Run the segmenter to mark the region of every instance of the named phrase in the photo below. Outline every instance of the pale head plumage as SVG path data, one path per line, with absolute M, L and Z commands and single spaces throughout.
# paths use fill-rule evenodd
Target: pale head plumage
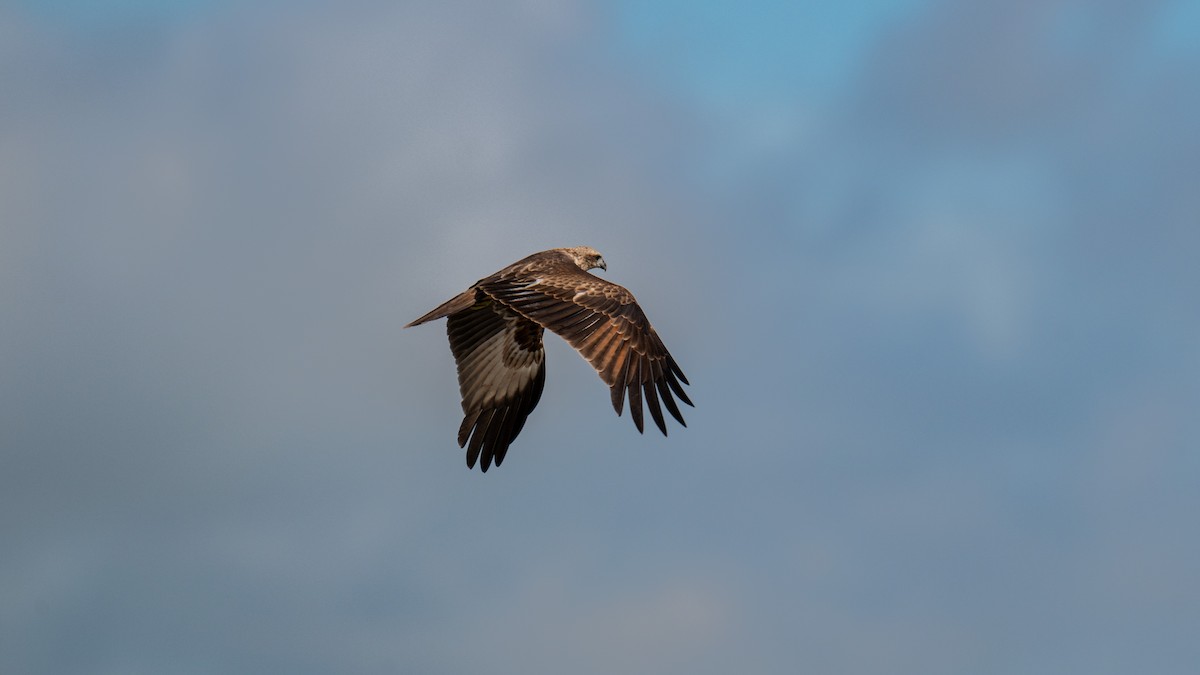
M 563 248 L 558 250 L 570 256 L 575 264 L 581 269 L 585 271 L 596 268 L 607 270 L 606 264 L 601 254 L 593 248 L 586 246 L 580 246 L 578 247 Z

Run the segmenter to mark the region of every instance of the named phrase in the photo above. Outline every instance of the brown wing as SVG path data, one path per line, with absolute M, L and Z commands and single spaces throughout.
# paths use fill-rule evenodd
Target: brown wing
M 477 288 L 504 305 L 564 338 L 587 359 L 610 388 L 613 407 L 620 416 L 626 395 L 629 399 L 631 416 L 639 432 L 643 431 L 643 397 L 658 428 L 666 435 L 667 429 L 660 405 L 660 401 L 680 424 L 687 426 L 672 394 L 692 406 L 680 383 L 688 381 L 627 289 L 576 269 L 538 275 L 501 274 L 479 282 Z
M 542 327 L 487 299 L 448 317 L 447 328 L 451 349 L 456 361 L 464 418 L 458 434 L 459 446 L 467 447 L 466 462 L 472 468 L 478 459 L 485 473 L 492 462 L 500 466 L 509 446 L 520 432 L 527 418 L 539 401 L 545 382 L 544 351 L 542 345 Z

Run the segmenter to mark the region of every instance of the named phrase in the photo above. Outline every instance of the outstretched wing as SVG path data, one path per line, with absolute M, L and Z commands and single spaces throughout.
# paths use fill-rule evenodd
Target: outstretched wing
M 577 269 L 570 269 L 535 276 L 502 273 L 481 282 L 475 287 L 505 306 L 561 336 L 587 359 L 610 388 L 613 408 L 621 416 L 626 394 L 629 399 L 631 416 L 639 432 L 643 431 L 643 397 L 658 428 L 666 435 L 667 431 L 659 401 L 681 425 L 687 426 L 672 394 L 689 405 L 693 405 L 680 384 L 688 381 L 627 289 Z
M 482 469 L 485 473 L 493 461 L 499 467 L 509 446 L 520 432 L 527 418 L 539 401 L 545 382 L 544 351 L 542 345 L 542 327 L 487 299 L 448 316 L 447 328 L 451 349 L 456 361 L 464 418 L 458 434 L 459 446 L 467 447 L 466 462 L 472 468 L 479 459 Z

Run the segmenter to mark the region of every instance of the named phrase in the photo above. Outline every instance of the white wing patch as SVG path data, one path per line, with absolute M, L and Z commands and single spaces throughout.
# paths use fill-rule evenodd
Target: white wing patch
M 465 410 L 490 407 L 514 395 L 534 378 L 542 360 L 542 352 L 527 352 L 517 347 L 510 327 L 505 330 L 498 332 L 479 345 L 463 359 L 460 368 L 467 377 L 459 384 Z

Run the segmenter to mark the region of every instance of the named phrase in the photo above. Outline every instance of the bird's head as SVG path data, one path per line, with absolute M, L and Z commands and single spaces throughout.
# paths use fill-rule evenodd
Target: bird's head
M 607 270 L 606 264 L 601 254 L 593 248 L 585 246 L 560 249 L 565 253 L 572 258 L 573 262 L 581 269 L 585 271 L 596 268 Z

